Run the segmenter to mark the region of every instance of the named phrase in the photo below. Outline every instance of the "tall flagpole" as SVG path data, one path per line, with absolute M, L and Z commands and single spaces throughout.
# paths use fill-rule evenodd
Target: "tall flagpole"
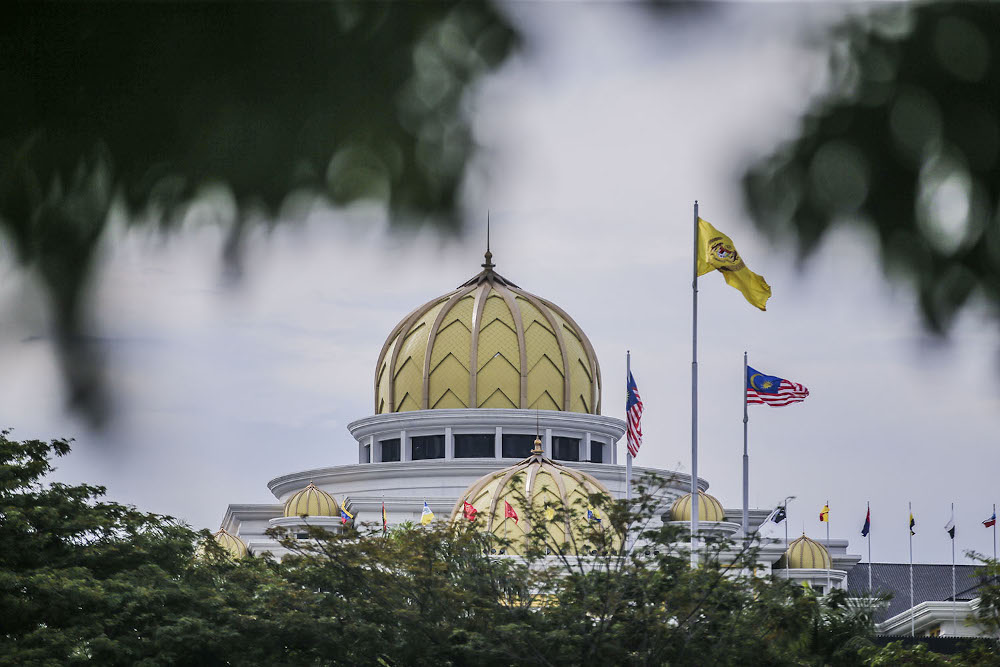
M 871 536 L 870 513 L 870 500 L 867 504 L 867 513 L 866 517 L 869 522 L 868 533 L 867 537 L 868 543 L 868 555 L 869 559 L 868 578 L 869 599 L 872 597 L 872 569 L 871 546 Z
M 826 547 L 829 553 L 830 547 L 830 515 L 828 510 L 826 517 Z M 829 566 L 827 569 L 827 583 L 826 592 L 828 596 L 831 589 L 831 570 Z M 825 507 L 829 508 L 829 502 L 827 498 L 825 505 Z M 830 560 L 830 565 L 832 568 L 832 557 Z
M 691 552 L 690 557 L 692 566 L 696 566 L 698 559 L 697 554 L 699 523 L 698 466 L 698 392 L 697 343 L 697 302 L 699 230 L 698 219 L 698 203 L 696 199 L 693 209 L 693 247 L 692 312 L 692 422 L 691 426 L 692 430 L 691 448 L 692 452 L 691 471 L 691 512 L 690 527 L 691 533 L 690 542 Z
M 993 527 L 993 558 L 995 562 L 997 558 L 997 533 L 996 524 L 994 519 Z M 996 514 L 996 505 L 994 502 L 993 507 L 993 516 L 995 520 Z
M 630 503 L 632 496 L 632 488 L 631 484 L 632 476 L 632 461 L 633 457 L 630 449 L 628 445 L 628 439 L 626 436 L 626 500 Z M 627 393 L 626 400 L 626 421 L 628 422 L 629 418 L 628 409 L 628 403 L 630 399 L 630 393 L 631 391 L 629 381 L 631 376 L 630 369 L 630 351 L 627 351 L 627 363 L 626 386 Z
M 957 633 L 957 596 L 956 585 L 955 562 L 955 539 L 953 534 L 951 538 L 952 564 L 952 581 L 953 597 L 953 633 Z M 951 506 L 951 512 L 952 522 L 954 522 L 954 504 L 952 501 Z M 955 528 L 954 523 L 952 525 L 952 531 L 954 532 Z
M 785 541 L 784 545 L 785 551 L 785 578 L 788 579 L 790 566 L 788 560 L 789 539 L 788 538 L 788 525 L 789 521 L 787 517 L 787 504 L 788 500 L 786 497 L 785 502 L 785 510 L 786 516 L 784 530 L 784 535 Z
M 744 437 L 743 448 L 743 496 L 742 519 L 742 529 L 745 540 L 749 537 L 748 497 L 749 475 L 748 450 L 748 409 L 746 383 L 748 363 L 746 350 L 744 353 L 744 362 L 742 386 L 743 402 L 744 411 L 743 420 L 743 433 Z
M 914 601 L 913 576 L 913 549 L 912 540 L 913 534 L 912 527 L 908 519 L 909 543 L 909 574 L 910 596 L 911 636 L 915 635 Z M 912 518 L 912 502 L 908 502 L 909 513 L 909 517 Z

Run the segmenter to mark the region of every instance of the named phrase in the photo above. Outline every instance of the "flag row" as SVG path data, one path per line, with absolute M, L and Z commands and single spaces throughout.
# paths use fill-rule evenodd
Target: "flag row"
M 787 508 L 783 505 L 778 505 L 764 521 L 779 524 L 787 518 Z M 866 510 L 866 514 L 860 530 L 861 536 L 868 537 L 871 529 L 871 510 L 869 505 Z M 944 528 L 951 539 L 955 539 L 956 525 L 953 508 L 950 517 Z M 830 508 L 827 502 L 819 512 L 819 521 L 828 523 L 830 519 Z M 995 527 L 997 523 L 995 505 L 992 514 L 981 522 L 984 527 Z M 911 536 L 916 536 L 916 522 L 913 512 L 910 511 L 908 517 L 908 526 Z

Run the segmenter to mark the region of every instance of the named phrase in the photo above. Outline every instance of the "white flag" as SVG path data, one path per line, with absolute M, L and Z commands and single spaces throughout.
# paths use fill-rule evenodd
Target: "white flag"
M 952 509 L 951 516 L 944 528 L 949 535 L 952 540 L 955 536 L 955 529 L 954 510 Z

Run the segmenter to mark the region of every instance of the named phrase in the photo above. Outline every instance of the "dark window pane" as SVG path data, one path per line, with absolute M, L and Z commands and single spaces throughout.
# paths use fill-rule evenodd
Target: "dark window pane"
M 430 436 L 418 436 L 411 438 L 412 452 L 412 460 L 437 459 L 445 457 L 445 440 L 444 435 L 432 435 Z
M 365 463 L 371 463 L 371 445 L 365 445 L 363 449 L 363 453 L 362 462 Z
M 553 447 L 553 459 L 571 461 L 579 461 L 579 446 L 580 440 L 576 438 L 560 437 L 552 437 Z
M 502 456 L 506 458 L 516 458 L 521 459 L 529 457 L 534 446 L 533 443 L 536 437 L 535 435 L 507 434 L 502 435 Z
M 455 458 L 491 458 L 495 456 L 495 434 L 463 434 L 454 436 L 455 446 Z
M 590 461 L 594 463 L 603 463 L 604 459 L 603 453 L 604 449 L 604 445 L 600 442 L 592 441 L 591 444 L 591 456 Z
M 384 462 L 400 461 L 400 439 L 396 438 L 395 439 L 391 439 L 380 441 L 381 449 L 381 461 Z

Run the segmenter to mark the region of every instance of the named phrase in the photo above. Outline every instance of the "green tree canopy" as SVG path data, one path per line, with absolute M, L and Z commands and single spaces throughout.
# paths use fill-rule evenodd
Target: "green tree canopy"
M 935 332 L 945 332 L 961 309 L 975 296 L 988 303 L 995 318 L 1000 316 L 1000 5 L 995 3 L 926 2 L 876 8 L 839 26 L 832 35 L 831 90 L 808 111 L 794 139 L 751 168 L 744 177 L 746 203 L 758 226 L 776 238 L 796 238 L 801 258 L 807 257 L 836 223 L 849 220 L 874 233 L 886 272 L 908 280 L 918 295 L 926 324 Z
M 339 204 L 367 198 L 385 204 L 395 221 L 428 221 L 454 230 L 456 200 L 473 144 L 463 103 L 467 89 L 507 57 L 517 36 L 490 3 L 435 0 L 430 2 L 176 3 L 87 3 L 13 2 L 0 5 L 0 167 L 0 242 L 9 243 L 17 260 L 32 271 L 48 295 L 72 403 L 96 419 L 103 413 L 99 359 L 83 339 L 87 284 L 112 206 L 119 203 L 130 219 L 171 226 L 193 200 L 209 191 L 229 202 L 234 212 L 225 252 L 235 263 L 242 231 L 248 219 L 272 220 L 289 195 L 305 192 Z

